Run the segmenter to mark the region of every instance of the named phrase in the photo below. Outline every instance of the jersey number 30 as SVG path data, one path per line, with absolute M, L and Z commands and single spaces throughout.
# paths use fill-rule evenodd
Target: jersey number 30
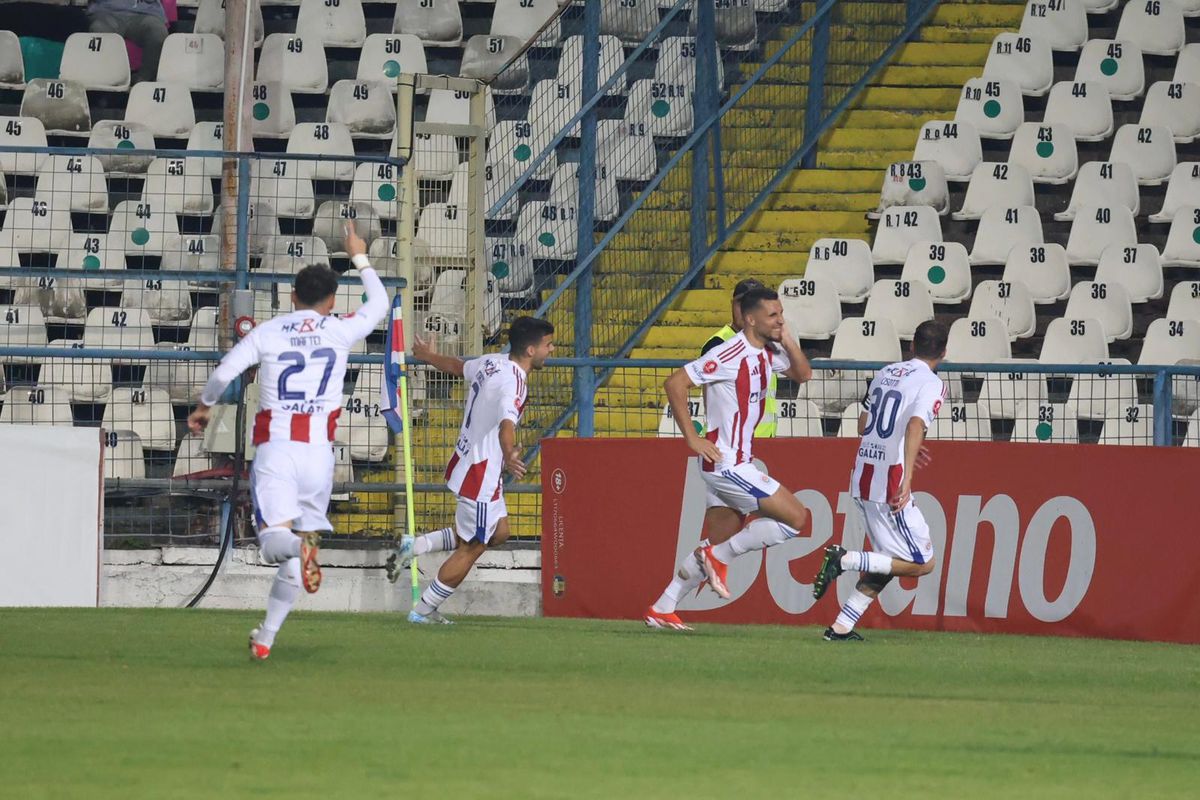
M 873 431 L 880 439 L 889 439 L 893 434 L 902 398 L 901 393 L 895 390 L 890 390 L 885 393 L 877 388 L 871 394 L 871 401 L 868 413 L 868 423 L 863 435 L 870 435 Z
M 280 375 L 278 381 L 278 395 L 280 400 L 288 401 L 293 400 L 304 401 L 308 399 L 303 391 L 290 391 L 287 387 L 288 380 L 297 373 L 302 372 L 306 366 L 306 360 L 303 354 L 297 351 L 288 351 L 279 354 L 279 361 L 292 362 L 292 366 L 285 368 Z M 320 348 L 313 351 L 311 355 L 314 359 L 325 360 L 324 372 L 316 396 L 320 397 L 325 393 L 336 359 L 336 352 L 329 348 Z

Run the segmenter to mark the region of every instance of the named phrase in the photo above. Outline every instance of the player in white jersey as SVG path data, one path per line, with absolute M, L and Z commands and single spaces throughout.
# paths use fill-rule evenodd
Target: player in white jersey
M 521 317 L 514 320 L 508 332 L 509 352 L 467 360 L 438 353 L 431 343 L 417 338 L 412 355 L 442 371 L 463 377 L 467 387 L 463 419 L 459 436 L 445 472 L 447 486 L 457 499 L 453 529 L 444 529 L 412 539 L 406 537 L 397 554 L 403 559 L 434 551 L 454 549 L 409 614 L 407 621 L 418 624 L 449 624 L 437 608 L 454 593 L 485 549 L 503 544 L 510 535 L 501 474 L 506 471 L 518 479 L 526 472 L 515 436 L 527 398 L 528 373 L 542 368 L 554 349 L 552 324 L 539 318 Z
M 707 490 L 704 530 L 708 541 L 684 558 L 676 575 L 661 596 L 644 614 L 644 623 L 653 628 L 689 630 L 675 612 L 680 599 L 706 581 L 721 597 L 729 597 L 726 581 L 727 565 L 740 554 L 773 546 L 796 536 L 808 519 L 808 511 L 793 494 L 752 463 L 753 434 L 764 413 L 772 373 L 782 373 L 798 384 L 810 379 L 812 372 L 808 360 L 784 323 L 782 307 L 776 292 L 763 287 L 748 290 L 741 298 L 743 329 L 735 336 L 673 373 L 664 384 L 671 411 L 690 448 L 698 454 L 702 474 Z M 708 435 L 702 436 L 693 429 L 687 403 L 689 387 L 704 386 Z M 752 513 L 764 517 L 746 526 L 746 517 Z
M 894 576 L 922 577 L 934 568 L 934 554 L 927 523 L 911 497 L 913 472 L 929 460 L 923 449 L 924 438 L 945 399 L 945 384 L 934 372 L 945 355 L 948 332 L 944 324 L 931 320 L 919 324 L 914 335 L 911 359 L 883 367 L 871 382 L 858 423 L 861 439 L 851 479 L 851 497 L 873 548 L 870 552 L 850 551 L 835 545 L 826 548 L 822 564 L 814 582 L 813 594 L 818 600 L 843 571 L 860 571 L 860 579 L 832 626 L 825 631 L 824 638 L 831 641 L 863 639 L 852 629 L 872 602 Z
M 338 284 L 337 274 L 326 266 L 308 265 L 296 275 L 292 299 L 295 310 L 258 325 L 220 360 L 188 421 L 192 432 L 202 432 L 210 420 L 210 411 L 230 383 L 249 368 L 259 366 L 259 409 L 252 426 L 256 452 L 251 471 L 251 490 L 256 516 L 260 554 L 267 563 L 279 565 L 269 594 L 265 621 L 251 632 L 250 653 L 258 661 L 268 657 L 276 635 L 299 596 L 301 585 L 309 594 L 318 591 L 322 576 L 317 559 L 320 532 L 332 532 L 327 513 L 334 471 L 333 441 L 342 403 L 344 377 L 350 348 L 370 334 L 389 309 L 387 292 L 367 259 L 365 242 L 346 225 L 346 249 L 363 282 L 367 301 L 353 314 L 340 318 L 331 316 Z

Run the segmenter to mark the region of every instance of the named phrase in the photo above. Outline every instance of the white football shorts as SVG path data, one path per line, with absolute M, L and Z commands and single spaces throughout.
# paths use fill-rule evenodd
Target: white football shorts
M 752 463 L 743 463 L 724 469 L 718 468 L 713 472 L 700 471 L 706 486 L 706 507 L 729 507 L 743 514 L 758 512 L 760 500 L 770 497 L 780 488 L 780 484 Z
M 297 531 L 318 531 L 333 530 L 327 515 L 334 473 L 334 456 L 331 444 L 284 441 L 266 441 L 257 447 L 251 470 L 251 493 L 259 528 L 291 523 Z
M 478 542 L 486 544 L 491 540 L 496 531 L 500 521 L 508 516 L 505 499 L 502 494 L 499 499 L 492 501 L 478 501 L 468 498 L 458 497 L 456 506 L 455 523 L 457 535 L 465 542 Z
M 873 550 L 891 557 L 918 564 L 928 563 L 934 556 L 928 525 L 918 507 L 911 501 L 897 514 L 886 504 L 855 498 L 854 502 L 872 545 Z

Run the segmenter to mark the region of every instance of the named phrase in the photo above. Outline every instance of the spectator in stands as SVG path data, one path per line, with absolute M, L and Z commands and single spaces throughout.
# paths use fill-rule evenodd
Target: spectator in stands
M 159 60 L 163 43 L 168 34 L 165 10 L 161 0 L 90 0 L 88 7 L 89 31 L 97 33 L 117 33 L 140 46 L 142 53 L 141 65 L 134 77 L 135 81 L 154 80 L 157 74 Z

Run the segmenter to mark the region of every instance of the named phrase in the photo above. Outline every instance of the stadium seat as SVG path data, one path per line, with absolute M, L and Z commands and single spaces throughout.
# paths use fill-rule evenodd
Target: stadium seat
M 134 85 L 130 91 L 125 113 L 125 121 L 143 124 L 155 137 L 186 138 L 196 124 L 195 112 L 190 93 L 186 87 L 176 84 L 165 84 L 157 82 L 141 82 Z
M 1149 216 L 1149 221 L 1155 223 L 1170 223 L 1180 209 L 1186 206 L 1200 206 L 1200 161 L 1185 161 L 1177 164 L 1171 175 L 1162 207 L 1159 212 Z
M 524 205 L 519 215 L 517 229 L 517 239 L 530 247 L 533 258 L 562 261 L 575 259 L 577 242 L 576 207 L 534 201 Z
M 72 233 L 58 251 L 56 269 L 86 270 L 103 269 L 126 269 L 124 253 L 121 247 L 110 248 L 108 244 L 108 234 L 99 233 Z M 125 283 L 119 279 L 87 278 L 82 281 L 84 289 L 119 291 Z
M 251 93 L 253 100 L 251 108 L 251 131 L 253 136 L 274 139 L 289 138 L 296 125 L 296 113 L 293 98 L 289 87 L 279 82 L 256 82 L 251 85 Z
M 430 299 L 429 308 L 420 326 L 423 330 L 438 337 L 440 341 L 455 346 L 466 329 L 466 293 L 463 285 L 465 276 L 465 270 L 450 269 L 442 271 L 437 277 Z
M 28 81 L 24 91 L 19 113 L 20 117 L 38 119 L 46 133 L 65 135 L 88 135 L 91 129 L 91 113 L 85 86 L 72 81 L 35 78 Z
M 57 386 L 31 386 L 15 387 L 5 395 L 3 407 L 0 411 L 0 424 L 10 424 L 52 426 L 72 426 L 74 423 L 69 394 Z
M 1107 85 L 1098 81 L 1062 81 L 1054 85 L 1048 99 L 1043 119 L 1045 124 L 1065 124 L 1072 132 L 1077 141 L 1099 141 L 1109 138 L 1114 129 L 1112 102 Z
M 653 80 L 638 80 L 633 83 L 629 91 L 625 114 L 625 124 L 645 124 L 653 135 L 668 137 L 679 137 L 689 135 L 693 128 L 692 92 L 682 83 L 666 83 Z
M 565 39 L 558 67 L 557 82 L 573 86 L 582 98 L 583 36 L 570 36 Z M 599 48 L 600 54 L 597 78 L 597 89 L 602 88 L 623 64 L 625 57 L 620 41 L 616 36 L 600 36 Z M 666 61 L 662 54 L 674 47 L 679 53 L 679 62 L 689 61 L 685 56 L 696 51 L 693 37 L 672 37 L 666 39 L 660 44 L 658 65 Z M 622 75 L 605 94 L 609 96 L 618 96 L 624 93 L 626 88 L 626 78 Z M 694 55 L 690 62 L 694 63 Z
M 1066 210 L 1055 214 L 1054 218 L 1059 221 L 1073 221 L 1081 208 L 1094 205 L 1100 197 L 1112 207 L 1120 206 L 1128 208 L 1135 217 L 1141 207 L 1138 186 L 1131 167 L 1124 163 L 1090 161 L 1081 165 L 1073 186 L 1072 195 Z
M 1185 40 L 1185 27 L 1182 9 L 1172 0 L 1137 0 L 1125 4 L 1116 33 L 1116 39 L 1129 42 L 1141 48 L 1144 53 L 1152 55 L 1174 55 L 1183 47 Z
M 175 425 L 170 398 L 167 392 L 161 389 L 136 387 L 114 387 L 105 409 L 102 425 L 106 430 L 131 430 L 140 437 L 144 448 L 155 450 L 174 450 L 176 443 Z
M 557 46 L 561 37 L 561 22 L 555 17 L 559 8 L 558 0 L 496 0 L 490 28 L 490 36 L 511 36 L 517 38 L 522 44 L 529 41 L 545 26 L 545 30 L 537 38 L 532 46 L 539 47 L 552 47 Z
M 872 249 L 872 257 L 875 264 L 902 264 L 906 258 L 911 245 L 919 241 L 942 241 L 943 237 L 939 218 L 935 210 L 927 206 L 898 206 L 887 209 L 880 217 Z
M 392 32 L 416 35 L 426 46 L 443 47 L 457 47 L 462 43 L 463 23 L 458 0 L 397 0 Z
M 844 409 L 841 415 L 841 419 L 837 433 L 837 438 L 847 438 L 852 439 L 860 437 L 858 430 L 858 423 L 861 413 L 861 407 L 851 404 Z
M 969 256 L 964 246 L 956 242 L 919 241 L 910 246 L 901 275 L 901 281 L 919 282 L 926 286 L 934 303 L 958 305 L 970 296 L 972 286 Z
M 96 307 L 89 311 L 85 324 L 83 341 L 86 348 L 109 348 L 131 350 L 152 350 L 155 346 L 149 314 L 143 309 L 127 309 L 116 307 Z M 131 363 L 117 361 L 113 363 Z
M 1109 161 L 1129 163 L 1137 180 L 1140 185 L 1159 185 L 1170 176 L 1176 165 L 1176 150 L 1171 130 L 1161 125 L 1146 127 L 1127 123 L 1119 128 L 1114 138 Z
M 278 218 L 274 209 L 270 204 L 251 198 L 248 214 L 248 224 L 244 226 L 248 252 L 252 255 L 260 255 L 266 251 L 272 237 L 279 235 L 280 229 Z M 222 235 L 224 215 L 223 207 L 218 207 L 214 213 L 211 233 L 218 238 Z M 314 233 L 321 227 L 321 223 L 314 222 Z M 365 231 L 362 235 L 365 241 L 370 241 L 369 235 Z M 338 228 L 341 237 L 341 224 Z M 369 207 L 364 213 L 370 213 Z M 319 209 L 316 217 L 321 213 Z
M 1192 43 L 1184 46 L 1178 55 L 1174 72 L 1172 78 L 1173 82 L 1185 82 L 1200 83 L 1200 43 Z
M 993 78 L 972 78 L 965 83 L 959 97 L 955 115 L 955 122 L 971 124 L 981 138 L 1006 140 L 1011 138 L 1024 120 L 1024 106 L 1020 87 L 1012 81 Z
M 363 203 L 354 203 L 343 201 L 331 200 L 322 203 L 314 216 L 313 235 L 323 240 L 330 255 L 344 255 L 344 224 L 348 221 L 353 222 L 356 232 L 368 245 L 382 235 L 381 224 L 378 216 L 371 205 Z
M 59 78 L 65 81 L 74 81 L 87 90 L 116 91 L 123 92 L 130 88 L 130 65 L 124 39 L 118 33 L 102 33 L 76 32 L 68 36 L 63 50 Z
M 490 262 L 489 270 L 497 281 L 497 288 L 502 298 L 529 297 L 534 287 L 534 266 L 529 246 L 513 238 L 488 237 L 486 244 L 486 252 Z
M 347 127 L 340 123 L 306 123 L 297 123 L 288 137 L 286 152 L 290 155 L 312 155 L 337 156 L 337 159 L 310 161 L 313 180 L 352 181 L 355 169 L 353 140 Z
M 0 173 L 6 175 L 37 174 L 47 156 L 43 153 L 23 153 L 3 152 L 3 147 L 47 147 L 46 133 L 41 120 L 30 117 L 22 117 L 0 116 Z
M 1079 208 L 1073 220 L 1066 248 L 1068 261 L 1073 265 L 1097 265 L 1104 250 L 1111 245 L 1132 247 L 1137 245 L 1137 231 L 1132 212 L 1124 206 L 1102 207 L 1084 205 Z
M 1113 244 L 1105 248 L 1101 255 L 1095 277 L 1096 282 L 1118 283 L 1125 287 L 1132 303 L 1137 304 L 1161 298 L 1164 290 L 1163 275 L 1159 252 L 1152 244 L 1126 246 Z
M 51 206 L 58 209 L 67 208 L 72 212 L 106 214 L 108 210 L 108 188 L 104 170 L 98 159 L 90 156 L 74 156 L 52 155 L 47 157 L 39 171 L 35 195 L 39 199 L 48 201 Z
M 144 309 L 148 314 L 153 325 L 187 325 L 192 317 L 192 311 L 189 288 L 187 282 L 178 280 L 147 279 L 136 282 L 128 281 L 121 300 L 122 309 Z
M 994 38 L 983 71 L 983 77 L 1010 80 L 1017 84 L 1026 96 L 1041 96 L 1050 91 L 1053 81 L 1053 68 L 1052 51 L 1048 43 L 1039 37 L 1010 33 L 1001 33 Z
M 38 198 L 18 197 L 11 201 L 0 231 L 0 248 L 9 248 L 18 253 L 46 253 L 57 252 L 66 242 L 72 231 L 70 213 L 66 205 L 59 207 L 53 206 L 46 200 Z
M 296 33 L 314 42 L 320 42 L 327 47 L 362 47 L 366 38 L 366 23 L 362 6 L 360 0 L 339 0 L 335 3 L 328 0 L 301 0 L 295 27 Z
M 124 249 L 127 256 L 135 255 L 158 256 L 163 255 L 166 238 L 179 234 L 178 221 L 174 214 L 152 203 L 136 201 L 122 201 L 114 209 L 109 229 L 109 245 Z
M 259 270 L 266 273 L 296 274 L 304 267 L 310 264 L 330 265 L 328 249 L 322 239 L 311 236 L 298 236 L 294 235 L 273 237 L 262 257 Z M 378 268 L 382 272 L 386 271 L 381 264 Z
M 1175 83 L 1160 81 L 1152 84 L 1147 92 L 1139 122 L 1141 127 L 1164 127 L 1170 129 L 1176 143 L 1190 143 L 1200 134 L 1200 85 L 1193 83 Z
M 1177 282 L 1172 290 L 1166 314 L 1166 318 L 1193 320 L 1200 322 L 1200 280 L 1191 280 Z
M 1142 96 L 1145 86 L 1145 76 L 1142 54 L 1139 48 L 1127 42 L 1105 39 L 1093 39 L 1085 45 L 1079 59 L 1074 76 L 1074 83 L 1099 83 L 1105 85 L 1112 100 L 1132 100 Z
M 373 162 L 359 164 L 356 168 L 350 196 L 351 202 L 365 203 L 370 205 L 381 219 L 393 220 L 397 218 L 399 189 L 399 170 L 391 164 Z
M 469 38 L 464 48 L 459 73 L 460 77 L 473 78 L 486 82 L 493 93 L 504 95 L 522 95 L 527 93 L 529 86 L 529 64 L 527 55 L 523 53 L 513 60 L 525 44 L 515 36 L 499 36 L 477 35 Z
M 1083 0 L 1047 0 L 1043 3 L 1036 0 L 1028 0 L 1020 28 L 1020 33 L 1041 38 L 1054 50 L 1071 52 L 1079 50 L 1088 39 L 1088 24 Z
M 45 347 L 47 343 L 45 319 L 40 307 L 36 305 L 9 305 L 0 307 L 0 352 L 7 348 L 24 347 Z M 6 355 L 0 355 L 0 360 L 4 363 L 39 363 L 40 359 L 23 356 Z
M 1078 157 L 1075 140 L 1070 127 L 1065 124 L 1053 124 L 1023 123 L 1014 136 L 1009 156 L 1009 162 L 1024 166 L 1035 183 L 1064 184 L 1074 179 L 1078 169 Z
M 1064 316 L 1068 318 L 1098 320 L 1101 324 L 1107 341 L 1129 338 L 1133 328 L 1132 307 L 1128 293 L 1122 285 L 1113 283 L 1104 283 L 1093 281 L 1084 281 L 1074 285 L 1069 296 Z
M 311 219 L 317 209 L 311 176 L 313 162 L 278 159 L 271 161 L 252 161 L 251 197 L 255 202 L 269 204 L 278 217 Z
M 218 464 L 217 457 L 204 450 L 204 435 L 185 433 L 180 442 L 176 453 L 172 471 L 172 478 L 183 478 L 216 469 Z
M 823 238 L 817 240 L 810 249 L 804 276 L 832 280 L 837 289 L 840 301 L 844 303 L 861 303 L 867 298 L 875 279 L 870 246 L 862 240 Z
M 668 403 L 665 403 L 660 418 L 657 433 L 658 437 L 663 438 L 682 437 L 681 432 L 676 424 L 674 415 Z M 688 397 L 688 405 L 693 424 L 698 433 L 704 431 L 706 417 L 704 397 L 701 393 Z
M 644 123 L 627 123 L 622 120 L 599 120 L 597 124 L 598 163 L 606 165 L 615 179 L 621 181 L 645 181 L 651 179 L 657 170 L 657 158 L 652 135 L 647 131 Z
M 722 48 L 735 51 L 745 51 L 753 49 L 757 44 L 757 24 L 754 6 L 751 0 L 723 0 L 715 4 L 714 15 L 716 40 Z M 690 31 L 696 34 L 697 16 L 692 13 Z
M 1098 320 L 1067 317 L 1059 317 L 1051 320 L 1044 334 L 1039 359 L 1042 363 L 1057 364 L 1079 364 L 1094 363 L 1109 358 L 1108 345 L 1103 326 Z
M 935 161 L 942 166 L 948 181 L 963 182 L 969 180 L 975 168 L 982 160 L 982 147 L 979 135 L 975 128 L 968 123 L 955 121 L 934 120 L 925 123 L 921 128 L 913 154 L 913 161 Z
M 168 237 L 164 245 L 164 251 L 159 270 L 170 271 L 215 271 L 219 269 L 219 242 L 216 236 L 193 233 L 185 235 Z M 211 291 L 213 285 L 198 282 L 189 282 L 189 288 L 200 290 L 206 288 Z
M 336 82 L 330 92 L 326 118 L 327 122 L 344 124 L 354 138 L 388 139 L 392 137 L 396 126 L 396 106 L 389 85 L 383 81 L 366 82 L 345 80 Z
M 424 74 L 429 72 L 426 54 L 420 38 L 411 34 L 377 33 L 368 35 L 362 48 L 357 68 L 356 77 L 358 81 L 388 81 L 390 86 L 395 83 L 395 79 L 402 73 Z M 464 68 L 467 57 L 464 52 Z
M 214 199 L 211 179 L 205 172 L 202 159 L 156 158 L 147 169 L 141 200 L 155 210 L 161 210 L 169 214 L 209 216 L 213 213 Z
M 959 318 L 952 323 L 947 341 L 946 358 L 947 362 L 966 363 L 989 363 L 1003 361 L 1011 358 L 1011 346 L 1006 325 L 1003 321 L 997 318 Z
M 976 286 L 968 314 L 969 319 L 1001 319 L 1008 330 L 1010 341 L 1032 336 L 1036 328 L 1036 316 L 1032 294 L 1023 282 L 984 280 Z
M 44 359 L 38 375 L 38 386 L 53 386 L 65 392 L 72 402 L 91 403 L 104 401 L 112 389 L 112 376 L 109 361 L 104 359 L 63 356 Z M 83 342 L 76 340 L 55 340 L 48 343 L 48 347 L 58 347 L 64 349 L 82 348 Z
M 221 151 L 223 147 L 223 122 L 199 121 L 193 128 L 187 140 L 186 149 L 190 151 Z M 209 178 L 220 178 L 222 171 L 222 159 L 218 157 L 197 157 L 205 176 Z
M 18 279 L 18 285 L 13 299 L 14 305 L 35 305 L 40 308 L 47 322 L 75 324 L 83 321 L 88 311 L 81 280 L 69 280 L 55 276 L 41 276 Z
M 1193 319 L 1179 319 L 1159 318 L 1151 322 L 1146 334 L 1138 361 L 1138 365 L 1174 365 L 1183 360 L 1191 360 L 1200 359 L 1200 321 Z
M 834 337 L 831 355 L 832 360 L 894 362 L 901 359 L 900 340 L 891 321 L 887 319 L 856 318 L 843 318 Z M 807 397 L 817 405 L 821 413 L 839 415 L 851 403 L 861 401 L 873 372 L 866 370 L 819 370 L 808 384 Z
M 19 39 L 14 32 L 7 30 L 0 30 L 0 89 L 17 90 L 23 89 L 25 85 L 25 74 L 24 63 Z
M 470 98 L 466 93 L 445 89 L 435 89 L 430 91 L 429 100 L 424 121 L 431 123 L 440 123 L 454 125 L 470 125 Z M 495 128 L 496 118 L 494 101 L 490 93 L 485 91 L 485 124 L 489 130 Z M 556 107 L 554 111 L 543 101 L 539 101 L 536 88 L 530 108 L 535 109 L 539 117 L 549 114 L 561 114 L 561 107 Z M 552 116 L 540 120 L 542 124 L 559 123 L 551 126 L 556 131 L 570 119 L 570 115 L 564 117 Z M 562 100 L 562 93 L 554 90 L 552 81 L 543 81 L 538 84 L 548 95 L 553 94 L 557 99 Z M 572 114 L 580 108 L 577 97 L 574 101 L 565 100 L 566 104 L 574 103 Z
M 1041 220 L 1034 206 L 1017 206 L 1011 207 L 995 205 L 988 207 L 981 216 L 970 258 L 973 265 L 1005 264 L 1010 250 L 1018 244 L 1039 244 L 1044 242 Z
M 1148 404 L 1137 404 L 1128 406 L 1116 415 L 1105 419 L 1099 441 L 1100 445 L 1117 445 L 1148 446 L 1154 444 L 1153 413 L 1153 406 Z
M 158 82 L 180 85 L 197 92 L 222 92 L 224 83 L 224 41 L 215 34 L 186 34 L 178 33 L 168 35 L 164 43 L 157 75 Z
M 1177 210 L 1173 219 L 1163 251 L 1162 262 L 1164 266 L 1200 267 L 1200 206 L 1186 205 Z
M 88 148 L 110 150 L 114 149 L 151 150 L 156 149 L 156 142 L 153 134 L 148 127 L 140 123 L 117 120 L 100 120 L 92 129 L 88 142 Z M 118 155 L 97 155 L 109 178 L 118 175 L 136 176 L 144 174 L 153 159 L 152 155 Z
M 1071 274 L 1065 249 L 1057 243 L 1044 243 L 1013 247 L 1009 252 L 1002 277 L 1003 281 L 1024 283 L 1036 304 L 1052 304 L 1068 298 L 1071 286 Z
M 1122 0 L 1082 0 L 1087 14 L 1104 14 L 1114 9 Z
M 826 340 L 833 336 L 841 322 L 841 309 L 836 287 L 829 279 L 806 277 L 787 279 L 780 284 L 778 290 L 782 302 L 785 320 L 792 335 L 800 339 Z
M 799 438 L 803 437 L 818 438 L 823 437 L 823 430 L 820 411 L 816 404 L 811 401 L 800 399 L 795 400 L 778 400 L 779 412 L 777 419 L 776 438 Z
M 1064 444 L 1074 444 L 1078 442 L 1078 428 L 1075 410 L 1068 405 L 1046 402 L 1019 404 L 1016 410 L 1015 425 L 1009 441 L 1020 443 L 1035 443 L 1044 442 Z
M 599 165 L 596 173 L 594 200 L 594 216 L 598 221 L 609 222 L 616 218 L 620 209 L 620 202 L 615 180 L 608 176 L 605 165 Z M 571 162 L 559 166 L 555 173 L 550 190 L 549 203 L 578 208 L 579 200 L 578 162 Z
M 324 94 L 328 87 L 328 65 L 323 46 L 319 39 L 281 33 L 272 33 L 267 36 L 261 50 L 255 80 L 264 83 L 278 83 L 292 92 L 307 94 Z M 443 2 L 446 0 L 428 0 L 432 2 Z
M 1138 403 L 1138 390 L 1135 376 L 1131 374 L 1119 374 L 1101 370 L 1093 374 L 1074 375 L 1067 402 L 1076 409 L 1077 418 L 1098 421 L 1117 415 L 1127 407 Z M 1099 366 L 1112 365 L 1127 366 L 1131 363 L 1127 359 L 1118 358 L 1114 359 L 1103 359 L 1098 362 Z
M 1039 405 L 1047 401 L 1046 379 L 1042 373 L 1026 371 L 1021 371 L 1023 366 L 1034 363 L 1028 359 L 1009 359 L 1006 363 L 1011 371 L 983 373 L 983 381 L 977 401 L 981 415 L 991 419 L 1017 419 L 1018 409 L 1030 404 Z
M 879 204 L 876 210 L 869 213 L 867 217 L 877 219 L 885 209 L 896 206 L 911 206 L 926 205 L 932 207 L 942 216 L 949 211 L 949 192 L 944 170 L 937 161 L 913 162 L 915 161 L 893 162 L 888 168 L 881 191 Z
M 979 219 L 988 207 L 995 204 L 1013 207 L 1034 205 L 1034 186 L 1028 170 L 1019 163 L 980 162 L 974 169 L 967 188 L 962 208 L 951 216 L 957 220 L 968 220 Z
M 429 203 L 421 211 L 416 234 L 430 246 L 430 255 L 434 257 L 466 258 L 469 248 L 466 209 L 441 203 Z
M 867 301 L 864 316 L 871 319 L 890 319 L 899 337 L 905 340 L 912 339 L 916 328 L 919 324 L 934 317 L 933 301 L 927 286 L 923 281 L 891 280 L 883 280 L 875 282 Z
M 198 0 L 193 30 L 197 34 L 213 34 L 223 38 L 225 31 L 225 0 Z M 256 48 L 262 45 L 264 38 L 263 16 L 260 3 L 255 0 L 251 0 L 252 12 L 251 22 L 253 35 L 253 44 Z
M 441 134 L 414 134 L 414 155 L 410 165 L 420 179 L 439 180 L 446 180 L 450 178 L 459 163 L 459 150 L 455 137 Z M 396 143 L 394 138 L 390 152 L 396 152 Z
M 637 45 L 652 31 L 659 21 L 659 15 L 656 0 L 623 0 L 621 4 L 605 3 L 601 5 L 600 33 L 618 37 L 623 42 L 629 45 Z
M 991 441 L 990 425 L 976 403 L 945 403 L 927 431 L 926 438 L 932 440 Z

